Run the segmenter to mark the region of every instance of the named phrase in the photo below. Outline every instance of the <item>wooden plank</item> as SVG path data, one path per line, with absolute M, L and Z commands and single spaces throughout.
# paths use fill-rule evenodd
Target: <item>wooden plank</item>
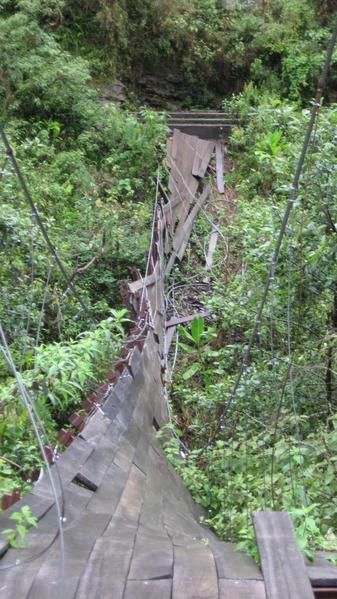
M 227 119 L 215 116 L 201 116 L 197 117 L 191 116 L 186 116 L 173 117 L 169 119 L 169 127 L 171 128 L 175 126 L 179 129 L 180 125 L 194 124 L 197 125 L 215 125 L 219 126 L 226 125 L 233 125 L 233 122 L 229 119 Z
M 195 205 L 188 216 L 185 222 L 180 228 L 180 223 L 179 225 L 173 241 L 173 247 L 177 253 L 177 256 L 181 261 L 183 256 L 190 238 L 191 233 L 194 222 L 198 214 L 202 207 L 205 203 L 209 196 L 210 192 L 210 186 L 208 184 L 198 199 Z
M 164 214 L 167 215 L 167 220 L 169 217 L 168 215 L 172 214 L 173 209 L 180 204 L 181 200 L 182 199 L 178 196 L 173 198 L 172 198 L 169 203 L 164 205 L 163 210 Z
M 143 502 L 144 485 L 146 477 L 136 466 L 131 465 L 129 476 L 115 513 L 114 518 L 125 519 L 130 524 L 137 526 L 141 507 Z M 112 525 L 114 524 L 112 520 Z
M 216 167 L 217 183 L 217 187 L 220 194 L 224 194 L 225 189 L 224 186 L 224 147 L 222 143 L 218 142 L 216 144 Z
M 192 168 L 192 173 L 195 177 L 204 178 L 209 163 L 214 149 L 214 141 L 210 141 L 204 140 L 199 139 L 196 147 L 194 160 Z
M 165 323 L 166 328 L 175 327 L 180 324 L 182 324 L 193 321 L 197 316 L 201 316 L 201 317 L 205 318 L 210 316 L 210 312 L 206 311 L 202 311 L 191 315 L 179 317 L 176 317 L 171 319 Z
M 262 573 L 254 560 L 246 554 L 237 550 L 235 544 L 226 542 L 222 542 L 216 539 L 217 540 L 211 540 L 210 544 L 216 561 L 218 576 L 219 578 L 239 580 L 241 579 L 250 580 L 262 580 Z
M 177 157 L 173 164 L 171 164 L 171 175 L 176 192 L 181 196 L 182 202 L 177 211 L 177 218 L 178 220 L 188 214 L 189 208 L 193 202 L 199 185 L 199 180 L 192 175 L 192 170 L 198 139 L 195 137 L 184 134 L 181 134 L 178 148 Z
M 172 578 L 173 566 L 173 548 L 170 540 L 164 530 L 161 534 L 151 531 L 147 533 L 146 529 L 141 528 L 137 536 L 129 574 L 129 579 L 136 580 L 145 580 L 165 578 Z
M 207 545 L 197 543 L 187 546 L 174 546 L 174 563 L 173 590 L 172 599 L 218 599 L 219 595 L 218 590 L 218 583 L 216 569 L 214 559 L 211 551 Z
M 179 195 L 182 204 L 187 203 L 188 207 L 195 199 L 195 195 L 199 186 L 199 180 L 193 176 L 191 171 L 188 173 L 184 173 L 180 162 L 177 162 L 172 165 L 170 178 L 172 187 L 172 191 Z M 190 165 L 190 169 L 192 170 L 192 165 Z M 188 152 L 188 148 L 186 151 Z
M 179 128 L 180 131 L 190 135 L 198 137 L 202 139 L 211 140 L 216 140 L 224 137 L 227 138 L 229 137 L 232 129 L 232 125 L 228 123 L 219 125 L 208 124 L 186 123 L 180 123 L 176 122 L 173 124 L 169 124 L 169 129 L 175 128 Z
M 172 580 L 145 580 L 135 581 L 129 580 L 127 584 L 126 590 L 123 599 L 171 599 L 171 594 Z
M 266 599 L 264 583 L 262 581 L 244 580 L 219 580 L 219 599 Z
M 191 110 L 189 111 L 173 111 L 169 112 L 169 118 L 176 117 L 184 117 L 188 116 L 193 117 L 197 117 L 199 118 L 204 116 L 209 118 L 214 117 L 219 117 L 233 121 L 239 120 L 231 114 L 223 111 L 207 110 Z
M 206 263 L 205 270 L 208 271 L 212 269 L 214 255 L 218 239 L 218 229 L 217 227 L 214 223 L 212 226 L 208 251 L 206 258 Z
M 132 294 L 136 293 L 144 287 L 148 287 L 153 285 L 157 281 L 158 275 L 157 271 L 155 270 L 154 272 L 146 277 L 142 278 L 138 280 L 128 284 L 129 289 Z
M 95 539 L 100 536 L 106 527 L 110 518 L 110 514 L 96 514 L 85 512 L 70 525 L 65 530 L 64 536 L 65 542 L 65 564 L 63 598 L 67 598 L 74 597 L 81 577 L 87 569 L 87 563 L 93 547 L 95 543 Z M 45 598 L 52 599 L 60 599 L 60 553 L 59 544 L 55 543 L 49 551 L 44 555 L 45 559 L 32 585 L 28 595 L 29 599 Z M 87 596 L 93 596 L 90 592 Z
M 148 471 L 144 496 L 144 500 L 141 511 L 140 518 L 140 526 L 154 531 L 160 533 L 164 532 L 161 509 L 162 507 L 162 496 L 163 490 L 161 482 L 160 467 L 160 460 L 151 446 L 149 453 L 149 460 Z
M 126 483 L 128 476 L 128 472 L 122 471 L 117 465 L 113 464 L 110 467 L 97 491 L 93 495 L 88 505 L 88 511 L 97 514 L 104 514 L 108 513 L 113 514 L 118 504 Z
M 123 597 L 134 544 L 136 529 L 132 527 L 126 528 L 121 527 L 119 532 L 116 532 L 112 538 L 106 536 L 98 538 L 85 568 L 76 595 L 76 599 L 102 599 L 107 598 L 122 599 Z M 68 595 L 65 597 L 73 597 L 74 595 Z M 44 597 L 48 597 L 47 593 Z
M 170 348 L 174 335 L 176 331 L 176 327 L 174 326 L 170 326 L 167 330 L 165 334 L 164 343 L 164 354 L 165 366 L 167 362 L 167 359 Z
M 315 599 L 337 599 L 337 588 L 319 587 L 314 590 Z
M 337 587 L 337 568 L 332 565 L 328 566 L 321 567 L 313 566 L 308 566 L 307 571 L 309 578 L 313 587 Z
M 91 454 L 88 459 L 78 471 L 76 475 L 76 480 L 82 483 L 93 490 L 96 491 L 100 485 L 108 468 L 109 467 L 118 448 L 118 443 L 109 439 L 106 435 L 102 435 L 94 450 Z
M 294 528 L 289 514 L 285 512 L 253 512 L 253 518 L 257 541 L 259 549 L 266 590 L 266 599 L 310 599 L 314 598 L 308 574 L 305 566 L 304 559 L 298 547 L 295 536 Z
M 174 161 L 177 157 L 177 153 L 178 145 L 180 141 L 181 132 L 177 129 L 174 129 L 173 132 L 173 136 L 172 140 L 171 151 L 169 155 L 171 157 L 172 157 Z

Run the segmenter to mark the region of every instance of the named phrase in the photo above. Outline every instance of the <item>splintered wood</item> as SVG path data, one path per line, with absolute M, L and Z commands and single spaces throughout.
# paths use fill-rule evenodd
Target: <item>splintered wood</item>
M 168 259 L 166 270 L 166 276 L 170 273 L 176 258 L 182 260 L 190 237 L 194 221 L 208 199 L 211 191 L 210 186 L 204 187 L 202 179 L 204 178 L 215 147 L 215 142 L 201 139 L 182 133 L 176 128 L 168 145 L 168 163 L 170 168 L 169 183 L 169 198 L 163 209 L 166 224 L 165 241 L 165 253 Z

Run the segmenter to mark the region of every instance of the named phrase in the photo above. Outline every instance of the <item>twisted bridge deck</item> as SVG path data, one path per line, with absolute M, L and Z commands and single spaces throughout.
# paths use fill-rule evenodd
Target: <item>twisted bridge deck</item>
M 252 560 L 242 553 L 237 552 L 232 544 L 220 542 L 210 530 L 200 524 L 201 509 L 192 500 L 182 481 L 169 464 L 156 439 L 156 429 L 168 421 L 167 399 L 162 378 L 165 338 L 164 279 L 177 257 L 181 260 L 195 218 L 210 190 L 202 183 L 214 146 L 213 142 L 203 141 L 176 131 L 169 145 L 168 159 L 171 170 L 167 203 L 155 207 L 153 235 L 147 271 L 143 279 L 135 273 L 135 281 L 123 289 L 127 300 L 137 313 L 137 323 L 131 335 L 116 381 L 107 388 L 104 401 L 53 468 L 60 499 L 64 509 L 64 531 L 65 551 L 64 574 L 60 568 L 60 542 L 55 537 L 57 530 L 57 511 L 49 479 L 46 475 L 35 485 L 30 495 L 20 503 L 30 505 L 32 513 L 39 518 L 38 528 L 29 532 L 28 547 L 16 551 L 3 542 L 0 578 L 1 597 L 12 599 L 72 598 L 155 599 L 265 599 L 265 588 L 261 572 Z M 20 506 L 16 505 L 0 516 L 1 529 L 8 527 L 8 516 Z M 58 483 L 56 468 L 62 485 Z

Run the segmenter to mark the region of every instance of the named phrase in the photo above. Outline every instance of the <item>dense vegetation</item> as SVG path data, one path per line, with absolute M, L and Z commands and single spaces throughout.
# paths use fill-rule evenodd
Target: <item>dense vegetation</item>
M 56 432 L 117 357 L 127 324 L 118 289 L 132 265 L 144 266 L 155 186 L 152 178 L 163 159 L 166 133 L 165 116 L 138 102 L 144 76 L 157 75 L 184 83 L 185 95 L 182 106 L 223 107 L 238 115 L 241 125 L 234 130 L 229 148 L 233 167 L 227 179 L 228 202 L 219 197 L 209 215 L 217 220 L 222 233 L 206 301 L 213 315 L 209 322 L 197 321 L 179 333 L 180 352 L 171 390 L 174 435 L 165 448 L 195 496 L 208 511 L 209 522 L 223 538 L 239 540 L 250 548 L 252 539 L 250 512 L 254 509 L 287 509 L 292 512 L 303 547 L 336 548 L 337 355 L 336 210 L 333 199 L 337 181 L 335 148 L 337 119 L 335 74 L 330 75 L 326 106 L 322 110 L 307 160 L 304 177 L 250 365 L 224 423 L 211 444 L 222 411 L 228 404 L 243 349 L 251 330 L 307 121 L 309 102 L 322 64 L 336 6 L 335 0 L 267 0 L 257 7 L 253 2 L 241 2 L 230 12 L 222 1 L 137 0 L 1 0 L 0 5 L 0 96 L 2 120 L 47 230 L 88 311 L 84 313 L 75 295 L 68 290 L 33 219 L 5 153 L 1 147 L 0 274 L 0 315 L 15 362 L 38 407 L 52 442 Z M 0 355 L 0 494 L 23 484 L 42 462 L 7 363 Z M 209 223 L 201 216 L 194 233 L 188 261 L 174 271 L 175 281 L 183 292 L 182 303 L 195 298 L 195 278 L 186 284 L 186 275 L 200 271 L 200 281 L 204 279 L 201 238 L 209 234 Z M 127 84 L 127 99 L 122 106 L 99 101 L 103 87 L 117 77 Z
M 298 156 L 308 113 L 277 99 L 259 97 L 259 104 L 253 107 L 257 94 L 248 88 L 243 97 L 233 100 L 232 107 L 245 114 L 249 105 L 250 118 L 247 125 L 234 131 L 231 141 L 231 153 L 235 166 L 226 181 L 235 191 L 234 204 L 223 205 L 220 216 L 225 243 L 220 243 L 213 273 L 213 287 L 206 301 L 213 315 L 209 324 L 195 320 L 190 329 L 180 329 L 181 352 L 171 392 L 178 434 L 167 443 L 167 452 L 195 496 L 208 511 L 210 524 L 226 539 L 235 538 L 251 548 L 253 537 L 250 515 L 256 509 L 289 509 L 298 525 L 299 540 L 305 549 L 317 547 L 336 549 L 336 450 L 337 446 L 336 383 L 336 223 L 337 215 L 332 196 L 336 184 L 335 153 L 337 114 L 335 105 L 322 110 L 294 214 L 291 220 L 251 361 L 233 402 L 231 398 L 245 346 L 252 329 L 289 192 L 289 186 Z M 224 409 L 226 414 L 223 425 L 213 441 L 219 418 Z M 186 457 L 183 461 L 178 456 L 182 441 Z M 187 284 L 184 293 L 191 293 Z

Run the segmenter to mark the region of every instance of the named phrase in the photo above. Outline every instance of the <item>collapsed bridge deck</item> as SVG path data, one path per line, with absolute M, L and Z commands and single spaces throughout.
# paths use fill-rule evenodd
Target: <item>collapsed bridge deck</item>
M 60 503 L 64 511 L 64 571 L 60 568 L 61 552 L 57 531 L 57 516 L 55 500 L 48 477 L 44 476 L 21 503 L 30 506 L 32 512 L 39 520 L 38 529 L 29 532 L 29 545 L 22 550 L 10 549 L 5 541 L 1 547 L 1 596 L 10 599 L 72 598 L 157 599 L 266 599 L 265 586 L 261 571 L 249 557 L 235 550 L 234 544 L 220 542 L 209 529 L 199 523 L 203 512 L 193 501 L 180 478 L 169 464 L 156 438 L 157 429 L 169 421 L 167 399 L 163 379 L 163 358 L 165 350 L 165 327 L 164 282 L 176 259 L 182 259 L 194 220 L 211 192 L 203 180 L 215 145 L 213 141 L 203 140 L 175 131 L 169 145 L 168 160 L 170 168 L 169 191 L 165 203 L 156 205 L 152 240 L 147 271 L 144 277 L 139 277 L 125 289 L 126 298 L 137 314 L 137 324 L 131 334 L 116 381 L 106 387 L 103 401 L 73 442 L 53 467 Z M 0 516 L 1 529 L 8 528 L 10 512 L 19 509 L 17 504 Z

